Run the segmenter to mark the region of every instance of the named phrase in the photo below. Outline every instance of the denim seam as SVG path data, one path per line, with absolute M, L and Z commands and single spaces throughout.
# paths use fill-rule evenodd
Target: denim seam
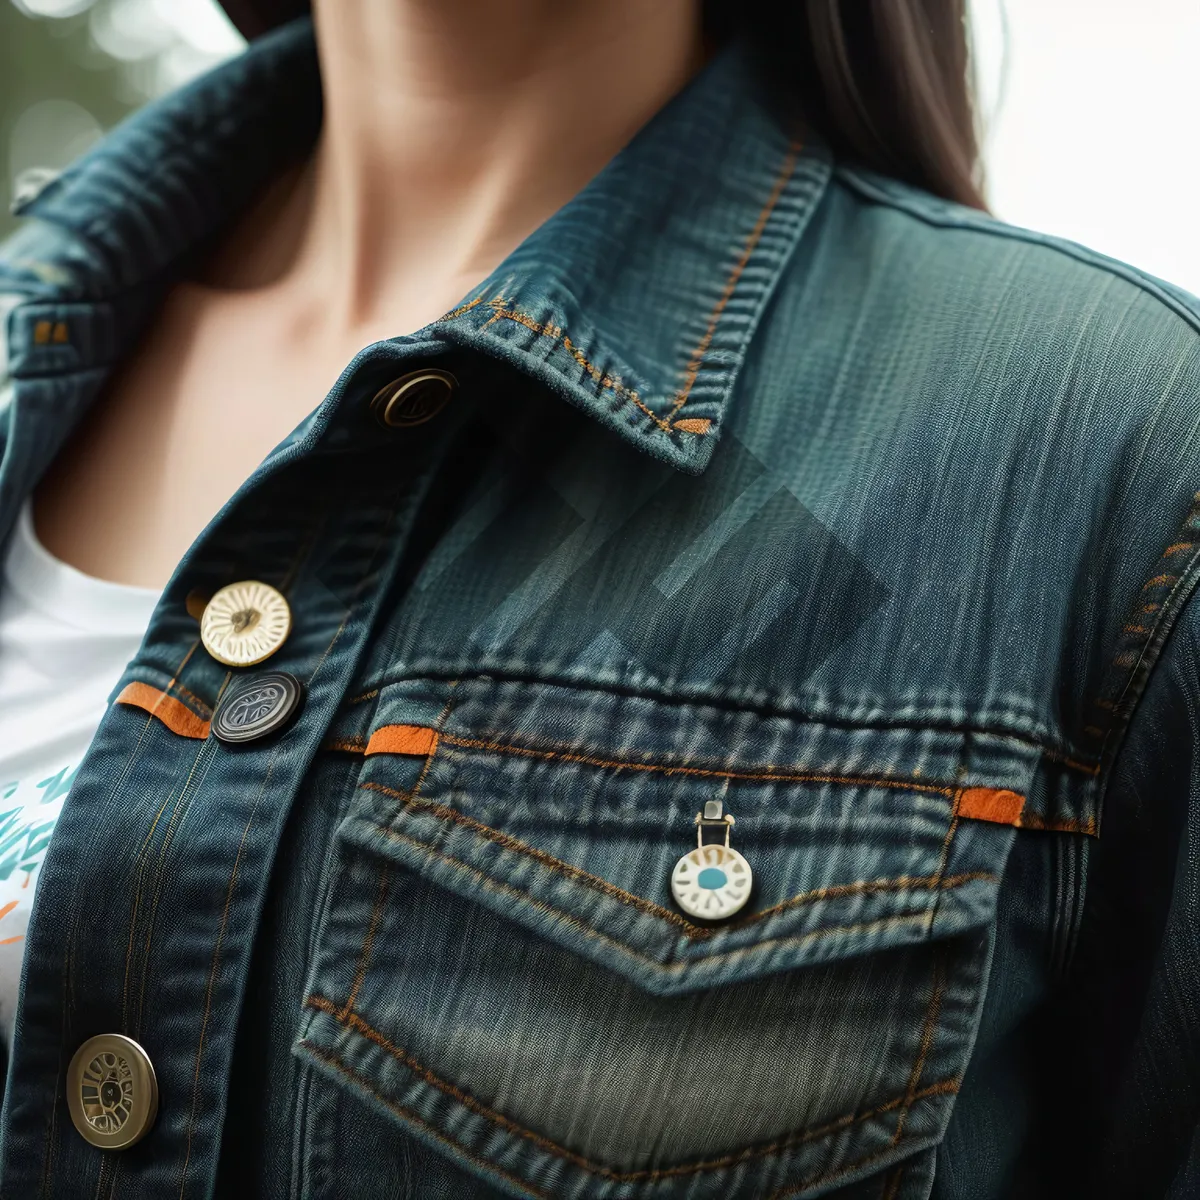
M 1092 708 L 1097 711 L 1085 731 L 1096 739 L 1101 772 L 1100 795 L 1105 795 L 1119 747 L 1175 621 L 1188 603 L 1200 577 L 1200 491 L 1194 497 L 1174 542 L 1170 543 L 1153 566 L 1151 575 L 1139 592 L 1134 609 L 1124 627 Z M 1167 562 L 1186 547 L 1192 552 L 1180 565 Z M 1142 614 L 1153 616 L 1148 627 Z
M 469 1093 L 439 1076 L 356 1014 L 341 1015 L 343 1007 L 320 995 L 311 994 L 305 998 L 305 1005 L 329 1016 L 346 1030 L 371 1042 L 412 1073 L 468 1110 L 510 1132 L 530 1141 L 539 1148 L 589 1173 L 620 1183 L 651 1181 L 715 1171 L 754 1160 L 778 1155 L 800 1145 L 815 1141 L 893 1111 L 905 1103 L 905 1095 L 901 1094 L 860 1114 L 850 1113 L 812 1129 L 800 1130 L 765 1145 L 757 1145 L 714 1159 L 680 1164 L 671 1167 L 621 1172 L 594 1162 L 556 1143 L 484 1104 Z M 913 1102 L 957 1091 L 960 1081 L 958 1076 L 925 1087 L 913 1095 Z M 326 1061 L 342 1067 L 340 1058 L 304 1039 L 300 1044 Z
M 867 200 L 906 214 L 915 220 L 934 227 L 989 236 L 1036 246 L 1072 259 L 1103 273 L 1120 279 L 1160 302 L 1194 331 L 1200 334 L 1200 314 L 1161 286 L 1159 281 L 1130 265 L 1103 256 L 1083 246 L 998 221 L 987 214 L 957 206 L 944 208 L 935 213 L 920 203 L 917 195 L 898 195 L 882 188 L 868 175 L 848 166 L 836 166 L 835 173 L 837 179 Z
M 595 366 L 573 342 L 561 325 L 539 322 L 498 295 L 486 303 L 494 311 L 481 328 L 503 319 L 511 320 L 542 336 L 550 337 L 563 347 L 600 387 L 601 391 L 611 390 L 621 399 L 634 405 L 665 433 L 681 432 L 703 437 L 707 429 L 678 429 L 678 415 L 685 409 L 722 317 L 759 245 L 772 215 L 795 172 L 803 146 L 794 140 L 789 146 L 782 165 L 730 272 L 720 295 L 709 315 L 704 332 L 688 359 L 683 380 L 665 416 L 661 417 L 618 378 L 609 375 Z M 448 321 L 465 314 L 484 302 L 484 296 L 479 296 L 444 315 L 439 321 Z
M 647 416 L 664 432 L 670 432 L 672 427 L 669 420 L 659 417 L 640 397 L 637 391 L 627 387 L 621 380 L 602 371 L 588 360 L 561 326 L 538 322 L 503 299 L 497 298 L 489 302 L 494 314 L 483 324 L 482 328 L 502 319 L 511 320 L 539 335 L 549 337 L 563 346 L 601 389 L 613 391 L 620 399 L 630 401 Z
M 73 977 L 72 965 L 73 959 L 72 951 L 78 926 L 77 917 L 72 920 L 71 931 L 64 948 L 63 977 L 65 997 L 63 1006 L 64 1018 L 61 1027 L 59 1042 L 59 1078 L 63 1077 L 67 1057 L 66 1042 L 67 1026 L 66 1015 L 74 1006 L 70 982 Z M 50 1107 L 50 1112 L 46 1127 L 46 1145 L 41 1192 L 42 1196 L 48 1196 L 53 1175 L 54 1139 L 59 1104 L 65 1099 L 65 1092 L 58 1090 Z M 110 791 L 110 799 L 123 784 L 132 762 L 141 752 L 143 741 L 154 719 L 147 715 L 142 731 L 123 770 Z M 174 683 L 199 644 L 198 638 L 187 651 L 167 686 Z
M 929 917 L 927 907 L 915 912 L 894 913 L 868 921 L 836 926 L 822 926 L 798 935 L 767 938 L 749 945 L 706 956 L 702 959 L 667 962 L 642 953 L 626 943 L 605 933 L 576 915 L 532 896 L 528 892 L 496 878 L 462 860 L 435 849 L 422 841 L 383 827 L 376 827 L 387 839 L 405 843 L 469 876 L 486 889 L 515 898 L 563 923 L 579 929 L 588 937 L 614 947 L 627 956 L 667 974 L 676 974 L 696 966 L 700 963 L 711 964 L 742 959 L 765 948 L 798 945 L 824 937 L 868 932 L 900 924 L 919 924 L 928 929 Z M 981 873 L 948 878 L 942 881 L 941 890 L 950 890 L 980 879 L 997 883 L 996 875 Z
M 375 899 L 367 931 L 362 944 L 351 988 L 346 1001 L 345 1010 L 346 1014 L 353 1013 L 358 995 L 364 981 L 389 890 L 391 874 L 390 865 L 385 861 L 380 867 Z
M 995 724 L 974 724 L 941 717 L 863 720 L 831 713 L 814 714 L 797 707 L 765 703 L 743 703 L 709 695 L 684 695 L 591 680 L 582 681 L 566 676 L 542 675 L 499 667 L 477 672 L 424 670 L 385 677 L 363 698 L 406 682 L 455 678 L 459 682 L 510 683 L 528 687 L 553 687 L 576 692 L 595 692 L 679 707 L 701 707 L 719 712 L 777 718 L 825 727 L 852 730 L 902 730 L 939 732 L 960 735 L 972 734 L 1006 739 L 1038 752 L 1041 756 L 1093 777 L 1099 773 L 1100 765 L 1087 763 L 1075 757 L 1073 751 L 1052 744 L 1022 730 Z
M 904 1128 L 913 1098 L 917 1093 L 923 1071 L 936 1034 L 937 1023 L 946 986 L 945 953 L 944 946 L 935 951 L 929 1001 L 922 1029 L 916 1058 L 913 1065 L 905 1095 L 905 1102 L 900 1111 L 891 1143 L 894 1148 L 902 1140 Z
M 704 778 L 715 778 L 756 782 L 811 783 L 884 788 L 957 798 L 959 789 L 955 786 L 878 776 L 856 776 L 804 771 L 784 772 L 712 768 L 624 759 L 612 759 L 580 753 L 575 747 L 552 743 L 535 746 L 468 738 L 440 731 L 438 740 L 461 749 L 488 751 L 494 753 L 617 770 L 626 770 Z
M 205 1007 L 196 1049 L 191 1108 L 187 1119 L 185 1156 L 180 1175 L 179 1200 L 185 1200 L 192 1140 L 195 1126 L 202 1058 L 211 1001 L 219 967 L 220 954 L 237 880 L 241 855 L 279 753 L 277 745 L 267 765 L 264 778 L 251 809 L 231 871 L 222 918 L 215 943 L 205 999 Z M 380 549 L 386 541 L 399 505 L 397 498 L 387 519 L 383 521 L 366 566 L 340 622 L 309 676 L 309 684 L 317 676 L 361 602 L 363 593 L 372 577 L 371 572 Z M 311 550 L 319 520 L 314 527 L 314 535 L 301 543 L 294 558 L 290 578 L 294 578 L 300 560 Z
M 906 1165 L 902 1164 L 892 1172 L 884 1177 L 884 1185 L 881 1200 L 896 1200 Z
M 881 1150 L 876 1151 L 857 1161 L 805 1180 L 799 1184 L 787 1186 L 771 1194 L 768 1200 L 789 1200 L 799 1197 L 801 1193 L 813 1187 L 826 1184 L 854 1173 L 863 1167 L 880 1160 L 894 1157 L 898 1147 L 888 1146 Z
M 449 807 L 429 800 L 410 798 L 410 794 L 368 781 L 358 787 L 399 799 L 436 817 L 463 826 L 510 851 L 527 856 L 546 868 L 641 912 L 674 925 L 689 939 L 700 941 L 755 923 L 759 920 L 804 904 L 878 892 L 929 889 L 940 891 L 976 880 L 997 881 L 995 873 L 980 871 L 944 877 L 944 860 L 937 874 L 923 877 L 902 876 L 889 879 L 863 880 L 808 891 L 723 925 L 718 929 L 695 925 L 673 911 L 645 898 L 626 891 L 606 880 Z M 389 838 L 397 838 L 426 847 L 426 843 L 376 823 L 373 828 Z
M 132 909 L 129 920 L 129 929 L 122 996 L 122 1028 L 127 1029 L 127 1013 L 129 978 L 132 965 L 133 945 L 137 919 L 142 897 L 142 880 L 146 863 L 145 856 L 159 821 L 171 800 L 170 792 L 151 821 L 136 857 L 138 882 L 134 892 Z M 178 677 L 200 645 L 198 637 L 190 646 L 164 689 L 168 694 L 177 685 Z M 200 754 L 199 748 L 188 776 L 188 783 Z M 147 714 L 147 729 L 152 724 L 154 714 Z M 181 798 L 186 787 L 186 783 L 180 793 Z
M 700 372 L 721 318 L 765 230 L 771 215 L 794 173 L 802 148 L 799 142 L 793 141 L 789 146 L 783 163 L 775 179 L 770 193 L 761 210 L 716 304 L 710 314 L 704 334 L 688 361 L 683 383 L 665 419 L 669 424 L 686 407 L 691 391 Z
M 352 1013 L 360 990 L 365 978 L 378 927 L 381 920 L 390 878 L 389 865 L 385 862 L 380 868 L 378 890 L 370 921 L 359 954 L 358 964 L 346 1005 L 346 1014 Z M 437 746 L 436 740 L 433 749 L 427 756 L 411 793 L 415 800 L 436 756 Z M 451 683 L 448 696 L 434 727 L 439 730 L 449 715 L 453 704 L 456 681 Z
M 412 1111 L 390 1100 L 369 1083 L 365 1076 L 347 1066 L 335 1056 L 317 1047 L 305 1038 L 298 1043 L 304 1050 L 340 1073 L 365 1090 L 388 1109 L 419 1128 L 469 1161 L 481 1166 L 541 1200 L 552 1200 L 551 1195 L 509 1173 L 469 1150 L 460 1142 L 439 1130 Z

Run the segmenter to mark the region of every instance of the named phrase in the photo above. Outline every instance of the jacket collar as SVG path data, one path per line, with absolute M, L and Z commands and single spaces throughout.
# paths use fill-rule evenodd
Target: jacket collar
M 757 322 L 826 185 L 831 167 L 822 148 L 792 143 L 768 111 L 740 49 L 725 49 L 622 150 L 585 189 L 526 240 L 459 306 L 424 331 L 505 360 L 540 381 L 648 453 L 686 470 L 700 472 L 712 456 L 747 347 Z M 147 307 L 144 295 L 162 284 L 180 258 L 251 199 L 270 177 L 313 144 L 321 119 L 320 81 L 310 19 L 302 18 L 254 44 L 242 56 L 137 114 L 20 209 L 59 233 L 30 243 L 46 253 L 0 252 L 0 290 L 24 289 L 31 299 L 25 321 L 10 321 L 9 369 L 14 376 L 105 367 L 129 347 Z M 103 308 L 106 336 L 70 336 L 55 319 L 47 341 L 39 306 L 70 305 L 77 324 L 87 325 L 89 311 Z

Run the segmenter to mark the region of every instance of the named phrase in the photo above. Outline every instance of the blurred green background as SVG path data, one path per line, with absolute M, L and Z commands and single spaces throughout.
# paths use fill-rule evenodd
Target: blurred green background
M 240 49 L 243 42 L 213 0 L 0 0 L 0 239 L 15 226 L 8 209 L 21 188 L 33 187 L 42 173 L 61 169 L 132 109 L 204 71 Z

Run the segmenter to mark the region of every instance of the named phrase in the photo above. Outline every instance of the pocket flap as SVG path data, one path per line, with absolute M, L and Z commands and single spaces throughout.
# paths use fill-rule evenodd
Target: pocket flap
M 894 946 L 946 937 L 987 924 L 1021 804 L 1016 770 L 981 739 L 927 730 L 833 731 L 729 712 L 622 699 L 620 719 L 597 722 L 595 696 L 564 690 L 489 683 L 463 692 L 440 724 L 390 720 L 423 711 L 411 687 L 386 699 L 372 729 L 356 800 L 342 829 L 345 839 L 630 977 L 649 992 L 671 994 Z M 682 911 L 671 896 L 670 878 L 678 859 L 697 845 L 696 815 L 714 798 L 735 818 L 731 843 L 750 863 L 755 883 L 747 906 L 727 921 L 698 920 Z

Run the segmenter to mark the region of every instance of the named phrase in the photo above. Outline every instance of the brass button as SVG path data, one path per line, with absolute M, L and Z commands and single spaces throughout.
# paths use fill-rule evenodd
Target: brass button
M 388 427 L 410 427 L 424 423 L 441 411 L 458 385 L 457 379 L 447 371 L 430 368 L 410 373 L 388 384 L 377 393 L 372 402 L 371 409 L 382 424 Z
M 119 1034 L 102 1034 L 89 1039 L 78 1048 L 69 1065 L 67 1075 L 67 1097 L 70 1114 L 77 1131 L 91 1145 L 108 1150 L 124 1149 L 141 1140 L 153 1125 L 158 1109 L 158 1089 L 153 1065 L 145 1051 L 136 1041 Z
M 278 590 L 260 581 L 250 580 L 227 585 L 216 592 L 206 606 L 201 619 L 201 639 L 208 653 L 220 663 L 230 666 L 248 666 L 264 661 L 278 650 L 288 637 L 291 626 L 290 608 L 285 598 Z

